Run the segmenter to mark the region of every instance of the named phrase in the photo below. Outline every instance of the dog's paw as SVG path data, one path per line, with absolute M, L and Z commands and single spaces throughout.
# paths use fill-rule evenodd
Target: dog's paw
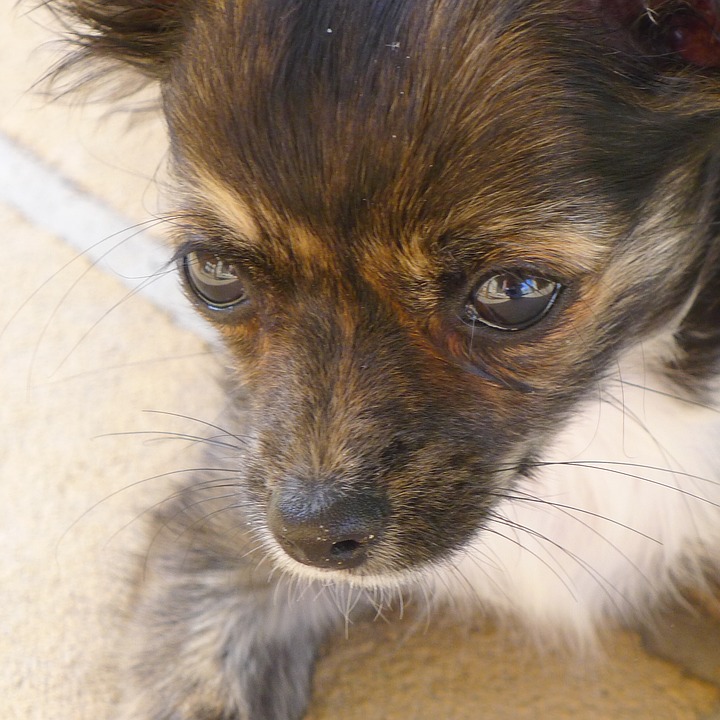
M 144 678 L 137 674 L 127 683 L 117 720 L 301 720 L 309 703 L 314 653 L 304 652 L 300 658 L 295 650 L 262 649 L 248 655 L 241 667 L 232 663 L 218 669 L 212 676 L 196 673 L 194 677 L 173 672 L 174 668 L 166 668 L 166 675 L 161 669 L 148 668 Z
M 192 698 L 178 707 L 157 708 L 155 703 L 148 703 L 143 700 L 136 700 L 131 703 L 123 703 L 115 720 L 245 720 L 245 717 L 237 713 L 230 712 L 217 705 L 213 706 L 205 704 L 202 698 Z
M 296 597 L 279 581 L 257 584 L 252 580 L 253 570 L 217 573 L 200 563 L 195 568 L 185 555 L 183 571 L 173 565 L 173 555 L 167 555 L 163 568 L 149 574 L 140 588 L 134 615 L 127 628 L 125 652 L 120 655 L 120 710 L 117 720 L 301 720 L 309 701 L 313 669 L 318 648 L 334 618 L 334 606 L 309 592 L 304 598 Z

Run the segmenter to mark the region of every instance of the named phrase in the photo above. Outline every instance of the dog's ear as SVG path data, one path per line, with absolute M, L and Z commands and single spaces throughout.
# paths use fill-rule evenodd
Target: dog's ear
M 77 51 L 61 64 L 59 71 L 63 71 L 91 58 L 96 69 L 98 59 L 106 69 L 118 64 L 130 65 L 151 78 L 162 78 L 169 62 L 178 50 L 187 24 L 190 6 L 189 0 L 47 0 L 47 4 L 63 22 Z
M 633 77 L 636 102 L 645 104 L 646 117 L 655 117 L 654 125 L 656 136 L 663 136 L 666 128 L 673 127 L 665 142 L 657 145 L 657 151 L 670 156 L 674 147 L 693 147 L 692 155 L 668 164 L 682 167 L 693 190 L 689 194 L 696 208 L 696 238 L 704 247 L 704 265 L 694 281 L 695 292 L 692 302 L 675 333 L 677 353 L 670 363 L 673 380 L 696 392 L 715 382 L 720 364 L 720 0 L 587 0 L 585 7 L 601 17 L 607 31 L 600 36 L 618 62 L 628 59 L 630 71 L 640 69 Z M 689 130 L 690 137 L 677 136 L 677 127 Z
M 664 63 L 710 69 L 720 68 L 720 0 L 590 0 L 613 25 L 618 25 L 630 31 L 637 45 L 646 55 Z
M 711 151 L 703 167 L 705 177 L 701 178 L 702 198 L 699 211 L 708 217 L 704 225 L 707 229 L 706 251 L 703 266 L 697 279 L 695 296 L 675 335 L 678 351 L 671 364 L 675 381 L 691 390 L 714 388 L 715 379 L 720 371 L 720 279 L 720 150 Z

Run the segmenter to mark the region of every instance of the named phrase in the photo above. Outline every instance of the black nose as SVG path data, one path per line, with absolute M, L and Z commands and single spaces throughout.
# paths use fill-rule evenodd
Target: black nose
M 344 569 L 357 567 L 365 562 L 370 548 L 378 542 L 383 530 L 385 515 L 382 502 L 371 495 L 352 495 L 325 488 L 300 488 L 294 487 L 275 492 L 271 500 L 268 515 L 269 528 L 286 553 L 299 562 L 316 567 L 330 569 Z

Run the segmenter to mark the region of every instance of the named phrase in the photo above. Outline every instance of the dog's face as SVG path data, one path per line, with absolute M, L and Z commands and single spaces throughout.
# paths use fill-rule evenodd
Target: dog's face
M 178 260 L 189 291 L 201 310 L 225 337 L 239 381 L 249 391 L 249 407 L 243 484 L 267 541 L 313 571 L 373 578 L 414 569 L 459 551 L 491 518 L 496 505 L 518 478 L 532 473 L 545 448 L 579 403 L 589 397 L 620 355 L 643 338 L 665 343 L 674 367 L 693 371 L 699 381 L 713 370 L 715 342 L 694 353 L 717 311 L 710 288 L 717 275 L 712 232 L 717 210 L 720 93 L 711 67 L 719 57 L 710 31 L 716 20 L 710 3 L 659 3 L 649 16 L 640 2 L 395 0 L 238 0 L 179 5 L 185 14 L 165 23 L 164 43 L 134 59 L 161 74 L 176 171 L 183 206 L 179 215 Z M 153 4 L 159 15 L 180 11 Z

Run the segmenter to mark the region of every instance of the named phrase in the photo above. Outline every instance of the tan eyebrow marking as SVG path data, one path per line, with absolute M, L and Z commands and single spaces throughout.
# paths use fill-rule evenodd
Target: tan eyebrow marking
M 195 168 L 187 191 L 192 192 L 196 204 L 198 194 L 208 210 L 249 247 L 255 246 L 265 252 L 271 254 L 275 262 L 288 264 L 310 276 L 317 269 L 332 269 L 334 256 L 332 245 L 328 238 L 322 238 L 301 224 L 292 222 L 282 217 L 272 208 L 264 207 L 260 204 L 251 209 L 233 189 L 217 179 L 205 168 Z M 262 217 L 253 217 L 253 211 Z
M 198 193 L 208 210 L 212 211 L 222 223 L 239 235 L 249 240 L 257 239 L 260 234 L 259 228 L 252 215 L 250 209 L 237 193 L 219 181 L 211 174 L 202 168 L 194 168 L 191 180 L 186 187 L 180 189 L 188 196 L 191 192 L 195 203 Z

